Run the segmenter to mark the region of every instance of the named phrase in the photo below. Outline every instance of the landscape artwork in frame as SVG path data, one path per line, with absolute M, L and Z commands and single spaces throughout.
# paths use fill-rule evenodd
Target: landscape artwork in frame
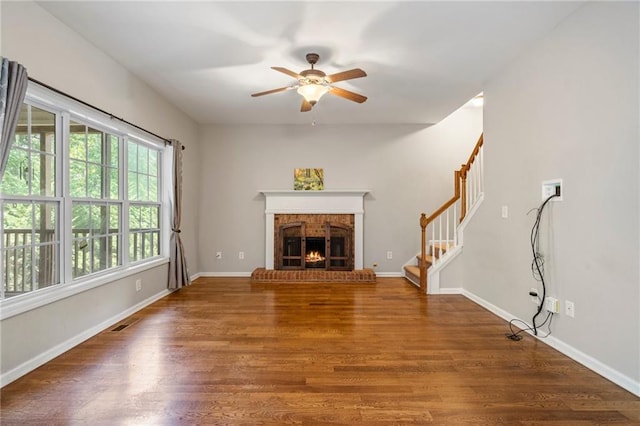
M 294 190 L 323 190 L 324 186 L 323 169 L 321 168 L 295 168 L 294 171 Z

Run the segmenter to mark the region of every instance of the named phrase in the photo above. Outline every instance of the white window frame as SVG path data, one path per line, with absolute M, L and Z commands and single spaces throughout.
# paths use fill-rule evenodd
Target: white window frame
M 64 262 L 66 267 L 64 282 L 76 281 L 103 274 L 108 274 L 124 267 L 125 264 L 123 260 L 124 231 L 122 227 L 123 220 L 122 219 L 125 195 L 123 193 L 123 186 L 127 183 L 124 181 L 122 161 L 123 149 L 119 148 L 118 162 L 119 178 L 119 194 L 117 199 L 107 199 L 103 200 L 94 198 L 82 197 L 73 197 L 70 192 L 70 178 L 69 176 L 71 159 L 69 155 L 69 143 L 64 143 L 63 171 L 66 182 L 64 189 L 64 199 L 69 202 L 65 206 L 65 211 L 68 215 L 69 219 L 68 224 L 64 229 L 69 231 L 65 233 L 69 242 L 65 247 L 65 255 L 64 259 L 72 259 L 72 247 L 73 237 L 72 233 L 73 205 L 74 202 L 89 205 L 101 204 L 104 203 L 108 205 L 119 205 L 121 211 L 119 223 L 120 234 L 119 257 L 121 264 L 117 266 L 101 270 L 74 278 L 71 262 Z M 71 114 L 66 114 L 66 119 L 63 126 L 66 133 L 69 129 L 72 121 L 79 124 L 85 125 L 99 131 L 118 137 L 121 146 L 125 144 L 125 137 L 104 124 L 96 122 L 90 118 L 78 116 L 76 112 Z M 65 134 L 64 142 L 68 142 L 70 135 Z
M 157 188 L 157 193 L 158 201 L 140 200 L 131 200 L 128 195 L 125 198 L 125 213 L 127 221 L 127 234 L 129 230 L 129 211 L 132 205 L 143 206 L 157 205 L 159 207 L 160 245 L 160 253 L 168 253 L 168 245 L 163 245 L 166 239 L 163 235 L 163 217 L 165 216 L 163 206 L 163 182 L 164 158 L 170 150 L 165 150 L 165 152 L 158 152 L 158 178 L 159 184 Z M 125 162 L 126 169 L 124 171 L 127 176 L 127 185 L 128 183 L 128 143 L 131 142 L 154 149 L 148 141 L 129 135 L 131 137 L 125 140 L 124 156 L 126 157 Z M 126 250 L 127 262 L 131 264 L 136 264 L 148 261 L 149 257 L 137 260 L 131 260 L 129 257 L 129 250 Z M 124 189 L 128 190 L 128 186 Z
M 62 162 L 61 161 L 63 153 L 61 148 L 62 132 L 62 121 L 58 109 L 32 99 L 27 99 L 22 103 L 26 103 L 33 107 L 49 112 L 56 115 L 55 122 L 55 137 L 56 143 L 54 155 L 56 159 L 55 164 L 55 194 L 49 197 L 33 194 L 32 181 L 29 182 L 29 190 L 32 194 L 27 196 L 23 195 L 14 195 L 4 196 L 0 192 L 0 201 L 14 201 L 18 203 L 45 202 L 52 202 L 57 204 L 57 221 L 55 231 L 58 237 L 59 245 L 57 253 L 57 257 L 59 262 L 56 269 L 57 275 L 57 284 L 27 293 L 25 294 L 30 294 L 36 291 L 44 291 L 49 288 L 58 286 L 64 282 L 63 270 L 63 266 L 60 260 L 61 253 L 66 241 L 61 224 L 63 220 L 63 207 L 64 203 L 63 194 Z M 4 319 L 4 304 L 1 303 L 4 299 L 4 286 L 0 285 L 0 319 Z M 0 238 L 0 248 L 4 249 L 4 227 L 4 223 L 0 223 L 0 227 L 2 238 Z M 0 259 L 0 280 L 4 273 L 4 259 Z M 0 222 L 2 218 L 0 215 Z
M 58 256 L 60 283 L 42 289 L 0 300 L 0 321 L 5 319 L 103 285 L 114 282 L 149 269 L 155 268 L 169 262 L 169 250 L 172 176 L 171 169 L 172 147 L 162 140 L 67 97 L 30 82 L 25 97 L 25 102 L 57 114 L 56 145 L 56 186 L 59 203 L 58 231 L 60 238 L 60 248 Z M 78 121 L 120 137 L 122 146 L 119 157 L 120 189 L 120 199 L 122 210 L 120 225 L 122 232 L 122 242 L 120 246 L 122 265 L 73 279 L 71 268 L 71 210 L 72 199 L 69 194 L 69 158 L 68 135 L 70 120 Z M 160 255 L 133 263 L 129 263 L 128 248 L 128 217 L 127 168 L 126 149 L 129 139 L 158 150 L 160 155 L 159 168 L 160 238 Z

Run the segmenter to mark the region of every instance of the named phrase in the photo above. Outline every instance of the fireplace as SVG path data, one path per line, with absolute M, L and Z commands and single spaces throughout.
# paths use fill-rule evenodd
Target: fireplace
M 369 190 L 333 190 L 311 191 L 276 190 L 261 190 L 266 202 L 265 217 L 265 271 L 279 269 L 279 250 L 283 253 L 282 263 L 283 269 L 306 270 L 314 271 L 319 269 L 339 271 L 363 269 L 364 197 Z M 281 225 L 304 222 L 304 234 L 301 230 L 299 256 L 286 251 L 284 241 L 277 243 Z M 306 261 L 306 255 L 302 256 L 303 237 L 306 249 L 310 238 L 324 238 L 324 267 L 315 267 Z M 297 249 L 297 239 L 290 239 L 291 250 Z M 292 234 L 298 231 L 287 230 L 287 237 L 298 238 Z M 329 221 L 330 230 L 325 229 Z M 286 216 L 286 222 L 280 219 Z M 312 244 L 316 244 L 314 239 Z
M 305 269 L 310 268 L 317 268 L 321 269 L 326 268 L 327 262 L 326 238 L 322 237 L 305 237 L 305 247 L 304 254 L 305 252 L 304 265 Z
M 274 263 L 275 269 L 289 269 L 300 270 L 304 269 L 353 270 L 354 265 L 353 234 L 353 215 L 345 214 L 330 215 L 320 214 L 291 215 L 287 214 L 276 214 L 274 218 L 275 225 L 274 248 L 275 258 Z

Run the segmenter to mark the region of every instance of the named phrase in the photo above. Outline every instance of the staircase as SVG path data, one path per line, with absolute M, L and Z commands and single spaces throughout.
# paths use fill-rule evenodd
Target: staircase
M 483 134 L 479 139 L 467 162 L 458 170 L 454 170 L 454 196 L 428 216 L 423 212 L 420 217 L 421 239 L 421 252 L 411 261 L 404 266 L 404 277 L 425 292 L 431 294 L 439 294 L 439 272 L 462 251 L 464 228 L 479 206 L 484 197 L 483 166 Z
M 424 265 L 426 270 L 430 268 L 434 262 L 434 258 L 439 259 L 451 248 L 453 248 L 453 242 L 448 242 L 440 243 L 436 242 L 429 245 L 428 254 L 425 255 Z M 420 273 L 422 262 L 421 256 L 419 253 L 416 257 L 415 264 L 409 264 L 404 266 L 405 276 L 410 281 L 416 285 L 420 285 Z

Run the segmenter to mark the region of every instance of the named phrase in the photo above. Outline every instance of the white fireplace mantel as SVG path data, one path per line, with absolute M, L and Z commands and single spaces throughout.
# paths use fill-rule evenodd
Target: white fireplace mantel
M 354 214 L 354 269 L 363 269 L 363 231 L 364 197 L 370 190 L 332 190 L 310 191 L 282 190 L 260 190 L 259 192 L 264 194 L 266 202 L 265 214 L 266 218 L 266 228 L 265 269 L 274 269 L 274 222 L 275 214 Z

